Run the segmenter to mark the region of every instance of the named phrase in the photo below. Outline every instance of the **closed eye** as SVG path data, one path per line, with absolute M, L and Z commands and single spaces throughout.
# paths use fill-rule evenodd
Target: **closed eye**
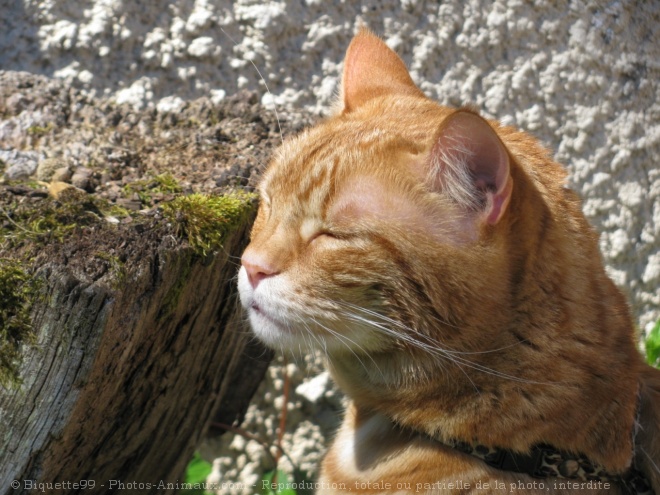
M 318 239 L 327 238 L 338 239 L 339 237 L 333 233 L 329 231 L 319 231 L 312 236 L 309 241 L 311 243 L 318 240 Z
M 341 231 L 332 230 L 322 230 L 315 233 L 310 239 L 309 243 L 323 241 L 334 241 L 335 243 L 342 242 L 350 241 L 355 239 L 358 235 L 357 233 Z

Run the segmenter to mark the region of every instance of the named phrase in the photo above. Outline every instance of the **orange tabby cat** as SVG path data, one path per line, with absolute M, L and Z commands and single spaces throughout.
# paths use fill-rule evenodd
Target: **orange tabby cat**
M 413 83 L 402 61 L 377 37 L 364 29 L 351 43 L 346 56 L 340 109 L 334 117 L 282 144 L 260 183 L 261 205 L 239 275 L 239 291 L 254 331 L 266 344 L 287 350 L 323 349 L 331 375 L 350 399 L 343 423 L 323 463 L 317 493 L 430 493 L 642 493 L 647 482 L 660 494 L 660 373 L 644 365 L 638 352 L 626 300 L 605 274 L 595 234 L 582 215 L 578 198 L 565 187 L 566 172 L 527 134 L 482 118 L 471 110 L 443 108 L 425 97 Z M 543 477 L 520 466 L 525 455 L 539 451 L 540 446 L 567 455 L 560 469 L 570 478 Z M 509 467 L 484 461 L 484 449 L 509 459 Z M 575 477 L 582 461 L 603 473 Z

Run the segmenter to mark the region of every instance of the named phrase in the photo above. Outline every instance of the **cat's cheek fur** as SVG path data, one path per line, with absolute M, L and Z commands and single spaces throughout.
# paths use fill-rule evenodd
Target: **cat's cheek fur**
M 272 348 L 290 352 L 308 351 L 321 348 L 327 352 L 340 355 L 347 353 L 374 351 L 381 350 L 387 340 L 366 323 L 356 322 L 348 327 L 340 317 L 341 309 L 328 307 L 322 308 L 312 304 L 310 295 L 296 290 L 297 286 L 312 286 L 309 281 L 295 281 L 295 275 L 278 275 L 261 281 L 255 289 L 250 283 L 245 268 L 241 267 L 238 274 L 238 286 L 241 303 L 246 311 L 251 327 L 258 338 L 265 344 Z

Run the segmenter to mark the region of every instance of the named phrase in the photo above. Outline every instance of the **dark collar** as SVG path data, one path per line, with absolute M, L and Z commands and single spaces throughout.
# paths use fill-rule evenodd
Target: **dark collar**
M 461 452 L 471 455 L 480 459 L 490 466 L 501 470 L 527 474 L 535 478 L 548 478 L 552 477 L 569 480 L 574 483 L 587 483 L 592 482 L 591 486 L 606 488 L 605 483 L 618 484 L 623 487 L 628 495 L 653 495 L 654 491 L 648 481 L 642 473 L 633 467 L 623 474 L 609 474 L 604 467 L 589 460 L 586 456 L 567 453 L 547 445 L 534 446 L 529 454 L 521 454 L 498 448 L 491 448 L 478 444 L 470 444 L 459 441 L 450 441 L 447 445 Z

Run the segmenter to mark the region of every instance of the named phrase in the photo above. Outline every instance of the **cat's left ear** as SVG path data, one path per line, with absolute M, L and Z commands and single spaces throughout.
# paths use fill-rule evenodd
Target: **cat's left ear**
M 422 92 L 413 82 L 404 63 L 398 55 L 393 51 L 379 38 L 366 28 L 362 28 L 349 45 L 344 62 L 341 92 L 341 100 L 343 112 L 351 112 L 360 107 L 371 99 L 388 94 L 424 96 Z
M 495 131 L 487 121 L 478 115 L 466 110 L 459 110 L 448 117 L 443 124 L 431 154 L 433 182 L 466 208 L 479 211 L 484 223 L 495 225 L 500 221 L 506 210 L 510 201 L 513 188 L 513 182 L 510 172 L 510 158 L 507 150 Z

